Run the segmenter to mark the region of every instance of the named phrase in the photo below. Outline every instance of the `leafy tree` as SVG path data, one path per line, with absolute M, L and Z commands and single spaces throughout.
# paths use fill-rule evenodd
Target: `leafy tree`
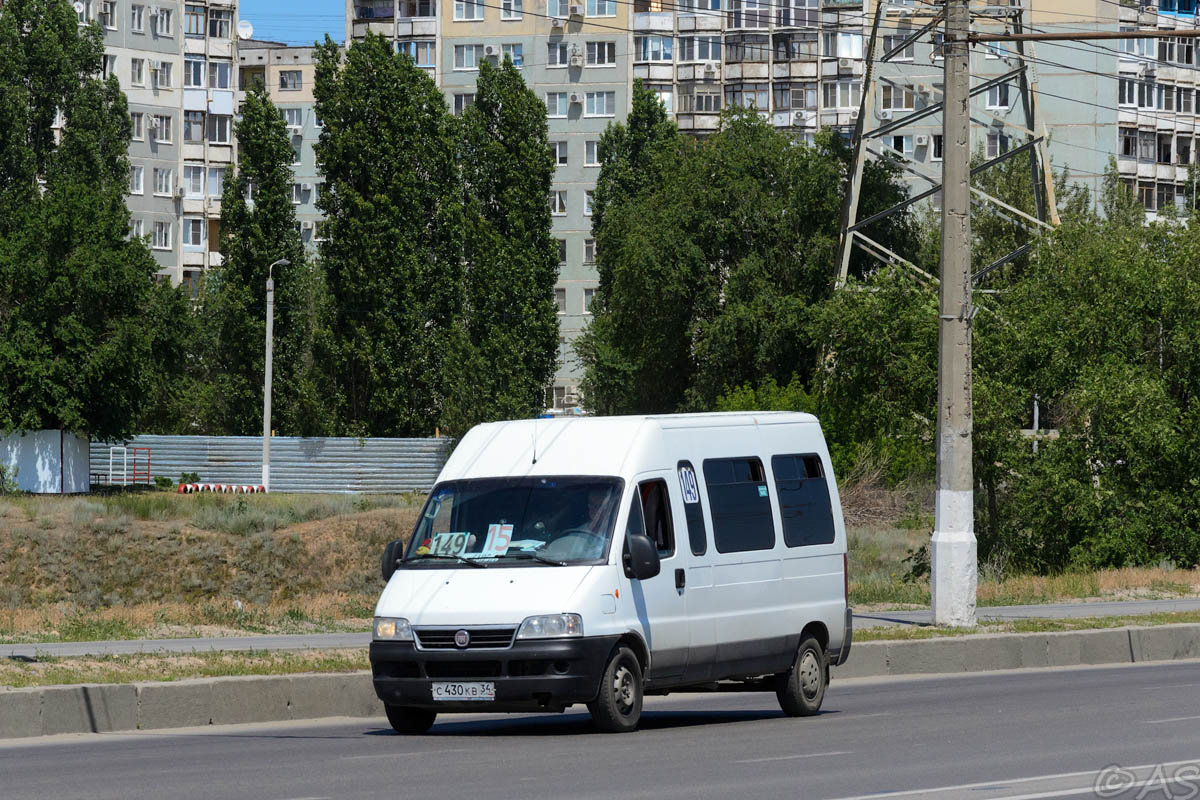
M 479 421 L 531 416 L 544 406 L 544 388 L 553 378 L 558 344 L 558 325 L 553 295 L 558 259 L 547 201 L 555 167 L 548 143 L 545 102 L 526 87 L 520 73 L 507 58 L 500 68 L 481 62 L 474 105 L 462 114 L 461 151 L 466 212 L 464 310 L 459 330 L 462 339 L 449 366 L 455 381 L 442 417 L 451 431 L 462 431 Z
M 432 433 L 447 391 L 446 358 L 457 339 L 455 324 L 462 306 L 463 205 L 454 122 L 434 81 L 382 37 L 370 36 L 350 46 L 344 56 L 330 38 L 316 48 L 316 110 L 324 125 L 316 149 L 318 164 L 327 181 L 318 205 L 327 217 L 320 251 L 333 308 L 331 330 L 338 349 L 331 360 L 334 383 L 344 395 L 339 425 L 347 433 L 402 436 Z
M 226 175 L 222 197 L 220 243 L 223 264 L 210 272 L 203 296 L 203 316 L 210 329 L 210 347 L 200 354 L 212 392 L 211 430 L 242 436 L 260 431 L 263 398 L 266 283 L 269 265 L 282 258 L 292 263 L 274 272 L 277 299 L 275 336 L 278 346 L 279 381 L 274 382 L 273 396 L 290 397 L 291 350 L 300 343 L 292 328 L 291 311 L 297 298 L 296 278 L 306 273 L 303 246 L 298 233 L 291 195 L 293 151 L 284 121 L 261 85 L 248 90 L 235 131 L 239 145 L 239 164 Z M 290 406 L 275 406 L 286 423 Z
M 173 298 L 152 288 L 151 277 L 156 267 L 144 242 L 129 238 L 129 216 L 124 200 L 129 171 L 126 149 L 131 135 L 128 108 L 116 78 L 98 79 L 102 50 L 98 28 L 78 26 L 76 15 L 65 0 L 15 0 L 0 9 L 0 429 L 65 428 L 104 439 L 128 434 L 153 388 L 156 308 L 169 310 Z M 63 123 L 57 144 L 52 124 L 58 117 Z

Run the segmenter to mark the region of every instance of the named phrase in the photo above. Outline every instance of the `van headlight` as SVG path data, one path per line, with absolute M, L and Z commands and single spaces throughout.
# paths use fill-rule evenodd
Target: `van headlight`
M 581 615 L 572 613 L 532 616 L 524 619 L 516 635 L 516 639 L 531 639 L 577 637 L 583 636 L 583 624 Z
M 375 617 L 373 623 L 373 636 L 374 640 L 393 641 L 413 641 L 413 634 L 411 626 L 408 620 L 403 618 Z

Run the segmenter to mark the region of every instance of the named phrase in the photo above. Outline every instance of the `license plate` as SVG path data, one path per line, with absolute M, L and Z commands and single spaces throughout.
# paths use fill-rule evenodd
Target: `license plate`
M 444 682 L 442 683 L 433 683 L 431 689 L 433 701 L 495 701 L 495 686 L 493 682 Z

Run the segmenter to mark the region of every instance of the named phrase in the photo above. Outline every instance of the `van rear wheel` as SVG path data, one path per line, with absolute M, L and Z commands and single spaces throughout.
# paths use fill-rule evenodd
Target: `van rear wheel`
M 631 732 L 637 728 L 642 710 L 643 696 L 643 677 L 639 662 L 633 652 L 629 648 L 622 646 L 615 649 L 605 668 L 597 698 L 587 705 L 594 722 L 600 732 L 611 733 Z
M 808 716 L 818 714 L 827 684 L 826 677 L 828 673 L 824 649 L 816 638 L 811 635 L 805 635 L 800 643 L 794 664 L 789 672 L 779 676 L 777 695 L 782 710 L 789 716 Z
M 406 734 L 418 734 L 427 732 L 433 724 L 437 716 L 436 712 L 422 709 L 392 705 L 385 705 L 385 710 L 388 721 L 397 733 Z

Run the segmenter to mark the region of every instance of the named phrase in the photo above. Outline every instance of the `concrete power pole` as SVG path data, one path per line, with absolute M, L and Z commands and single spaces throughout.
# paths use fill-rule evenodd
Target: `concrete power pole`
M 942 233 L 939 327 L 939 371 L 935 524 L 931 545 L 932 601 L 934 623 L 941 625 L 974 626 L 976 621 L 977 550 L 973 518 L 971 322 L 974 312 L 971 300 L 970 165 L 970 123 L 969 0 L 945 0 L 943 141 L 944 145 Z

